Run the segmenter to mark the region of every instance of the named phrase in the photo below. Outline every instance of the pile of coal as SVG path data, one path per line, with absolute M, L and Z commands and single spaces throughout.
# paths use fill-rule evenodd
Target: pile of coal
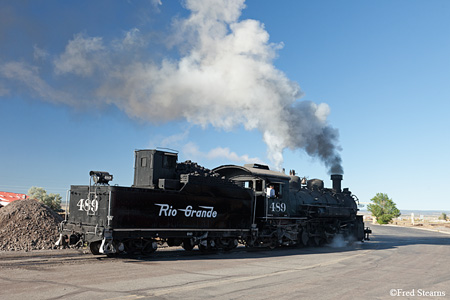
M 47 206 L 35 200 L 28 199 L 26 200 L 17 200 L 0 209 L 0 251 L 25 251 L 36 250 L 53 249 L 55 243 L 59 237 L 58 227 L 63 218 Z
M 220 174 L 214 172 L 211 170 L 201 166 L 198 164 L 189 160 L 186 161 L 182 163 L 177 163 L 177 172 L 179 175 L 182 174 L 187 174 L 196 176 L 211 177 L 218 177 L 219 175 Z

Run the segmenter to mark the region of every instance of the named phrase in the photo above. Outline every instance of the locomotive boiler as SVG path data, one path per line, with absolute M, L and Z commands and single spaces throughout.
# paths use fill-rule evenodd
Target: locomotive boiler
M 169 246 L 181 246 L 186 250 L 192 250 L 196 245 L 201 251 L 220 250 L 231 250 L 241 243 L 248 247 L 275 247 L 283 245 L 319 245 L 330 242 L 338 234 L 356 241 L 368 239 L 370 229 L 364 227 L 362 216 L 357 215 L 356 197 L 346 188 L 341 188 L 342 175 L 332 175 L 333 188 L 325 188 L 323 181 L 316 179 L 311 180 L 270 170 L 267 165 L 251 164 L 242 166 L 224 165 L 211 170 L 205 169 L 189 161 L 182 163 L 177 163 L 177 155 L 174 151 L 152 150 L 136 150 L 135 156 L 134 184 L 130 187 L 109 185 L 114 176 L 106 172 L 90 171 L 90 185 L 72 185 L 69 192 L 68 211 L 60 227 L 60 238 L 56 245 L 64 246 L 88 244 L 92 254 L 137 253 L 152 254 L 163 243 Z M 270 185 L 275 192 L 266 193 Z

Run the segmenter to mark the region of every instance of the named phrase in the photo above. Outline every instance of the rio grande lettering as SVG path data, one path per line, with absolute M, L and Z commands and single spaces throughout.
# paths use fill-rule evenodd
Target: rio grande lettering
M 214 207 L 204 206 L 200 206 L 198 207 L 202 209 L 195 210 L 191 205 L 187 205 L 185 209 L 176 209 L 171 206 L 167 204 L 156 204 L 154 205 L 160 206 L 159 216 L 173 217 L 177 216 L 178 212 L 179 211 L 180 211 L 184 212 L 184 216 L 186 217 L 207 218 L 216 218 L 217 216 L 217 211 L 214 211 Z

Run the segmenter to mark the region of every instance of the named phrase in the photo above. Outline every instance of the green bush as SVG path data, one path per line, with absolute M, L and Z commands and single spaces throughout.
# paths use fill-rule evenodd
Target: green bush
M 47 195 L 47 193 L 45 189 L 41 187 L 34 187 L 34 186 L 30 188 L 28 192 L 28 196 L 30 199 L 34 199 L 48 206 L 55 211 L 60 211 L 61 209 L 61 201 L 62 197 L 58 194 L 55 194 L 51 193 Z
M 370 200 L 374 203 L 368 205 L 367 208 L 377 219 L 378 224 L 387 224 L 391 222 L 393 218 L 399 217 L 401 215 L 400 211 L 396 208 L 396 204 L 389 198 L 387 194 L 382 193 L 378 193 Z

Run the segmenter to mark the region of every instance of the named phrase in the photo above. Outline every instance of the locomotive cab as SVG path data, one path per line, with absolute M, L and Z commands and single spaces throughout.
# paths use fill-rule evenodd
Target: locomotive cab
M 259 164 L 247 164 L 243 166 L 229 165 L 222 166 L 212 170 L 240 185 L 253 190 L 254 195 L 253 206 L 253 222 L 256 223 L 260 220 L 266 220 L 272 218 L 281 218 L 289 216 L 289 183 L 290 177 L 282 173 L 270 170 L 268 166 Z M 268 191 L 272 185 L 274 191 L 271 196 Z
M 269 192 L 266 192 L 265 198 L 265 205 L 266 211 L 264 215 L 265 218 L 272 217 L 284 217 L 288 216 L 288 203 L 289 197 L 288 186 L 285 181 L 273 181 L 266 180 L 266 186 L 268 186 L 269 191 L 272 186 L 275 194 L 272 197 Z

